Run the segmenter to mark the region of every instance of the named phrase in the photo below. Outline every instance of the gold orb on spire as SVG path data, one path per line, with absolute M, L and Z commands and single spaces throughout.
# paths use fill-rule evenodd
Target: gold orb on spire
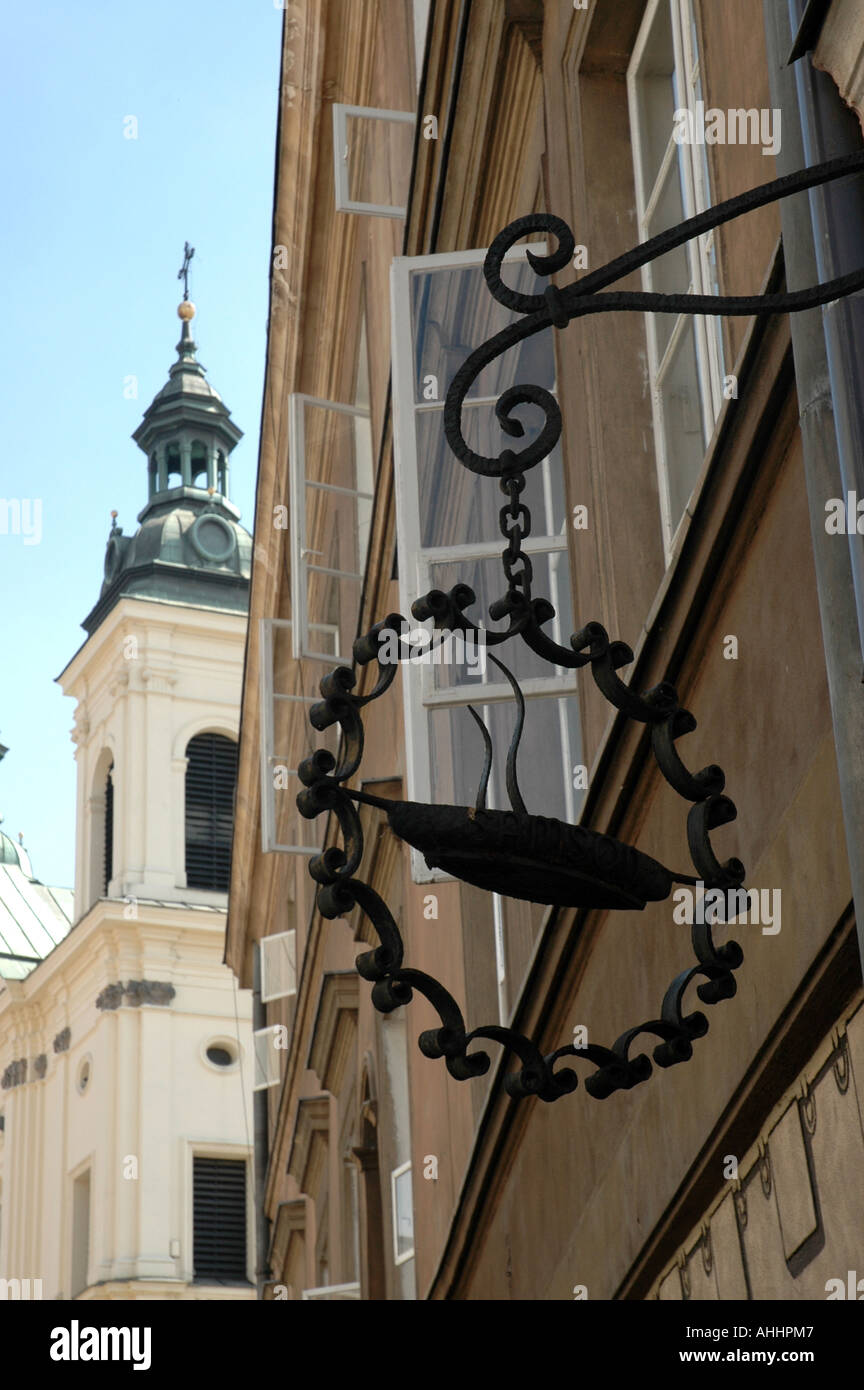
M 188 321 L 194 317 L 196 310 L 195 304 L 188 300 L 182 300 L 177 309 L 177 313 L 181 320 Z

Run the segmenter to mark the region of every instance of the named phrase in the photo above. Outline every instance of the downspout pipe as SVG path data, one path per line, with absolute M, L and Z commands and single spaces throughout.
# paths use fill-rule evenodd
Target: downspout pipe
M 269 1160 L 268 1093 L 267 1088 L 253 1092 L 254 1170 L 256 1237 L 256 1283 L 258 1300 L 262 1299 L 264 1285 L 270 1278 L 269 1257 L 270 1235 L 270 1221 L 265 1212 L 265 1192 Z M 253 985 L 252 1018 L 253 1033 L 266 1026 L 266 1008 L 261 998 L 261 944 L 257 942 L 253 946 Z
M 846 843 L 861 959 L 864 970 L 864 694 L 854 558 L 856 553 L 843 537 L 826 531 L 826 502 L 845 496 L 862 458 L 848 455 L 851 439 L 864 439 L 861 383 L 855 380 L 857 334 L 862 330 L 859 300 L 842 315 L 836 305 L 791 315 L 790 322 L 817 591 Z M 828 76 L 814 71 L 809 56 L 799 60 L 802 76 L 786 63 L 803 10 L 799 0 L 762 0 L 772 104 L 782 111 L 782 141 L 777 156 L 777 174 L 786 174 L 848 147 L 841 142 L 855 138 L 839 94 Z M 807 192 L 779 201 L 787 285 L 793 290 L 817 283 L 829 265 L 864 262 L 864 233 L 859 192 L 849 179 L 836 196 L 818 191 L 819 207 Z M 817 105 L 810 110 L 808 88 L 818 106 L 818 127 L 814 128 Z M 850 148 L 861 148 L 859 137 Z

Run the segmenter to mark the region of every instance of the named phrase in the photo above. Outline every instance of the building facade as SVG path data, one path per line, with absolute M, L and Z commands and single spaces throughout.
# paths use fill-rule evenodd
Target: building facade
M 149 496 L 132 536 L 113 522 L 99 599 L 83 625 L 88 636 L 58 680 L 74 701 L 78 794 L 74 910 L 72 926 L 39 941 L 28 962 L 0 962 L 0 1052 L 2 1083 L 0 1275 L 7 1295 L 82 1300 L 254 1298 L 254 1225 L 252 1217 L 250 1000 L 223 963 L 240 696 L 251 542 L 228 495 L 228 456 L 241 435 L 195 357 L 190 304 L 184 300 L 178 358 L 134 437 L 148 457 Z
M 345 844 L 335 817 L 306 820 L 297 810 L 304 761 L 325 746 L 336 756 L 338 727 L 313 711 L 323 676 L 339 663 L 353 668 L 356 694 L 371 694 L 374 664 L 354 641 L 391 613 L 431 629 L 428 595 L 470 585 L 473 621 L 501 629 L 500 488 L 461 467 L 446 444 L 445 395 L 469 354 L 524 315 L 518 296 L 566 286 L 672 226 L 783 174 L 862 149 L 861 18 L 847 0 L 816 6 L 695 0 L 361 2 L 315 0 L 285 7 L 269 332 L 226 958 L 244 987 L 256 985 L 256 1142 L 261 1293 L 270 1299 L 823 1299 L 861 1263 L 864 1072 L 861 947 L 864 732 L 860 534 L 835 520 L 856 504 L 864 413 L 855 375 L 860 299 L 786 315 L 596 312 L 537 334 L 481 373 L 461 410 L 462 437 L 482 457 L 532 444 L 544 422 L 531 404 L 510 405 L 523 429 L 506 438 L 495 403 L 528 382 L 559 403 L 564 434 L 526 484 L 535 593 L 552 600 L 548 631 L 560 645 L 593 620 L 631 649 L 620 673 L 635 694 L 672 684 L 697 721 L 679 751 L 688 769 L 722 767 L 735 812 L 712 823 L 717 859 L 746 866 L 745 918 L 717 932 L 744 951 L 726 998 L 688 977 L 686 1014 L 703 1006 L 709 1031 L 676 1055 L 642 1029 L 633 1045 L 653 1074 L 598 1100 L 578 1059 L 579 1088 L 552 1104 L 511 1094 L 516 1057 L 490 1040 L 486 1073 L 459 1080 L 416 1044 L 442 1021 L 425 997 L 374 999 L 353 963 L 380 940 L 355 898 L 324 917 L 309 868 L 328 878 L 315 853 Z M 472 807 L 485 756 L 472 705 L 493 742 L 486 807 L 507 809 L 506 753 L 516 715 L 508 680 L 463 666 L 404 661 L 387 695 L 364 710 L 365 750 L 351 785 L 365 848 L 355 875 L 385 902 L 405 940 L 405 965 L 443 982 L 472 1028 L 512 1029 L 542 1052 L 612 1043 L 643 1019 L 666 1020 L 670 984 L 693 964 L 686 895 L 627 909 L 545 906 L 449 877 L 395 832 L 385 801 Z M 687 801 L 661 775 L 644 725 L 611 704 L 590 674 L 525 655 L 514 668 L 527 699 L 518 784 L 529 812 L 615 837 L 665 864 L 688 864 Z M 860 176 L 750 210 L 634 270 L 611 290 L 731 297 L 797 291 L 864 266 Z M 482 271 L 486 251 L 507 224 L 532 213 L 533 253 L 553 255 L 559 217 L 573 230 L 573 252 L 551 277 L 535 273 L 515 235 L 500 272 L 514 296 L 493 298 Z

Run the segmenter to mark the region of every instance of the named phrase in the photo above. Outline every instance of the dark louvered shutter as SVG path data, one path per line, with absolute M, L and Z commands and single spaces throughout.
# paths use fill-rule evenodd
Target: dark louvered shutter
M 113 782 L 112 778 L 113 768 L 112 763 L 107 775 L 105 790 L 103 867 L 103 895 L 107 897 L 110 882 L 113 876 Z
M 186 795 L 186 874 L 188 887 L 228 891 L 230 876 L 234 791 L 237 769 L 237 745 L 230 739 L 219 734 L 207 733 L 194 737 L 187 746 Z
M 242 1160 L 233 1160 L 195 1156 L 193 1162 L 194 1278 L 201 1280 L 247 1281 L 246 1193 L 246 1163 Z

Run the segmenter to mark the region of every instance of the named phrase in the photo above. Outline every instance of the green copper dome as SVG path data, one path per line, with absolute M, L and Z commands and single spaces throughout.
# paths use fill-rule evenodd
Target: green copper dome
M 103 584 L 98 602 L 82 625 L 91 634 L 121 597 L 132 597 L 240 612 L 247 612 L 252 538 L 239 521 L 239 510 L 228 500 L 229 455 L 242 436 L 220 396 L 207 380 L 204 367 L 198 362 L 190 324 L 194 307 L 185 300 L 178 311 L 184 321 L 176 359 L 169 370 L 168 381 L 155 396 L 132 437 L 148 457 L 149 500 L 137 519 L 141 525 L 133 535 L 125 536 L 115 517 L 106 547 Z

